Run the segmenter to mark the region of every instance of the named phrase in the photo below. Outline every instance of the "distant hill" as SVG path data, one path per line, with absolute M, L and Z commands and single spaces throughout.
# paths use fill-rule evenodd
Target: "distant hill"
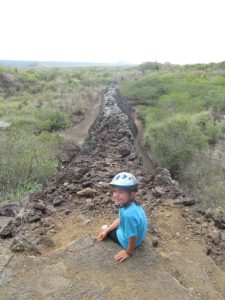
M 126 62 L 110 63 L 106 63 L 86 62 L 81 62 L 61 61 L 32 61 L 12 60 L 0 60 L 0 65 L 8 66 L 13 67 L 26 67 L 30 68 L 39 67 L 89 67 L 96 66 L 100 67 L 117 66 L 131 66 L 133 65 Z

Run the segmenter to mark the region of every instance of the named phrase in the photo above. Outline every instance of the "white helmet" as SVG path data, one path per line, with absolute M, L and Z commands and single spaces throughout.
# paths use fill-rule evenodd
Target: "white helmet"
M 138 181 L 137 179 L 133 174 L 125 172 L 121 172 L 114 176 L 111 182 L 110 183 L 111 186 L 119 187 L 123 188 L 127 190 L 133 191 L 137 191 L 138 185 Z

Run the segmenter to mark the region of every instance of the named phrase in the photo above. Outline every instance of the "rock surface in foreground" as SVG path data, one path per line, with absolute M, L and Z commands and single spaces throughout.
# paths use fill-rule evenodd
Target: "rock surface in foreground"
M 91 237 L 87 236 L 72 242 L 64 249 L 59 250 L 45 257 L 31 257 L 27 260 L 25 266 L 23 260 L 19 261 L 8 268 L 4 274 L 0 282 L 1 292 L 1 299 L 61 299 L 89 299 L 127 299 L 128 294 L 132 295 L 132 299 L 148 299 L 151 292 L 151 299 L 165 299 L 169 300 L 180 299 L 198 299 L 190 294 L 188 290 L 181 286 L 176 279 L 169 272 L 164 270 L 160 265 L 158 256 L 147 242 L 143 246 L 140 250 L 136 252 L 133 258 L 122 264 L 112 259 L 119 247 L 110 241 L 100 243 L 96 243 Z M 12 281 L 16 276 L 17 280 L 12 287 Z M 22 268 L 24 276 L 20 276 Z

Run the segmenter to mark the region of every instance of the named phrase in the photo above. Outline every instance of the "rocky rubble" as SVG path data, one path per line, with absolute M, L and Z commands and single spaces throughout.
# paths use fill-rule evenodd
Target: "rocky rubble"
M 197 205 L 191 209 L 185 209 L 182 216 L 186 219 L 186 223 L 195 236 L 203 236 L 208 246 L 207 245 L 206 253 L 212 256 L 219 262 L 224 261 L 225 255 L 225 218 L 221 211 L 217 209 L 210 208 L 206 210 L 202 209 L 200 205 Z
M 5 204 L 0 207 L 0 215 L 11 217 L 8 223 L 1 228 L 0 234 L 1 238 L 14 238 L 12 249 L 27 249 L 30 240 L 35 246 L 43 237 L 47 237 L 49 231 L 54 230 L 54 223 L 48 222 L 50 218 L 54 219 L 59 212 L 67 215 L 74 211 L 81 211 L 86 214 L 98 215 L 102 213 L 111 215 L 115 208 L 112 202 L 110 190 L 108 183 L 115 174 L 122 171 L 132 172 L 137 176 L 140 182 L 139 196 L 142 200 L 147 213 L 151 214 L 155 207 L 162 205 L 169 199 L 173 199 L 175 206 L 188 207 L 182 215 L 187 219 L 187 224 L 191 224 L 193 232 L 203 235 L 210 244 L 207 252 L 211 253 L 216 249 L 216 253 L 225 253 L 225 239 L 224 235 L 225 219 L 221 214 L 210 211 L 206 212 L 190 208 L 196 203 L 195 199 L 190 199 L 180 188 L 178 183 L 172 179 L 168 170 L 161 168 L 150 170 L 146 169 L 139 154 L 134 145 L 137 130 L 131 116 L 131 111 L 115 87 L 111 86 L 104 93 L 100 113 L 89 131 L 89 135 L 80 151 L 76 150 L 76 154 L 70 163 L 66 160 L 66 165 L 53 180 L 49 182 L 41 192 L 31 193 L 25 207 L 15 205 L 10 208 Z M 157 238 L 153 236 L 154 244 L 158 244 Z M 154 227 L 150 230 L 154 234 Z

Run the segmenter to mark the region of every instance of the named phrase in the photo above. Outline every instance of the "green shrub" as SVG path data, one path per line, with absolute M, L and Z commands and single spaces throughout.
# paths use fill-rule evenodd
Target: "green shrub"
M 186 92 L 180 92 L 174 93 L 176 92 L 172 92 L 159 98 L 159 100 L 157 103 L 157 107 L 164 111 L 167 115 L 173 113 L 171 114 L 178 113 L 192 113 L 199 112 L 204 109 L 204 107 L 203 102 L 201 98 L 191 98 L 189 94 Z
M 19 101 L 8 101 L 4 100 L 6 101 L 1 101 L 0 104 L 0 112 L 4 115 L 16 114 L 16 113 L 19 109 L 21 105 L 21 102 Z
M 136 101 L 140 103 L 143 103 L 154 104 L 156 99 L 157 99 L 162 95 L 163 95 L 169 92 L 168 91 L 167 87 L 163 85 L 161 78 L 155 76 L 149 75 L 138 80 L 127 83 L 121 85 L 121 89 L 122 93 L 126 96 L 128 100 L 133 102 Z
M 206 137 L 209 144 L 216 144 L 217 141 L 222 131 L 222 123 L 216 122 L 218 123 L 214 123 L 212 118 L 209 112 L 205 111 L 201 112 L 201 113 L 193 115 L 193 118 L 195 123 L 200 129 Z
M 189 93 L 169 93 L 171 94 L 164 95 L 160 97 L 159 97 L 158 101 L 153 104 L 155 105 L 149 106 L 146 105 L 141 108 L 140 112 L 141 116 L 143 119 L 147 118 L 152 121 L 156 121 L 157 122 L 162 121 L 169 117 L 178 113 L 183 113 L 185 114 L 199 112 L 205 107 L 202 104 L 202 103 L 201 99 L 193 99 L 187 94 Z
M 45 135 L 35 136 L 26 131 L 12 129 L 0 134 L 0 179 L 1 193 L 5 193 L 16 190 L 29 184 L 45 182 L 48 177 L 56 173 L 58 165 L 57 154 L 57 150 L 60 145 L 60 138 L 56 143 L 56 137 L 49 134 L 47 140 L 47 132 Z
M 161 67 L 162 69 L 162 64 L 161 64 L 157 62 L 146 62 L 141 64 L 137 67 L 144 73 L 147 71 L 155 71 L 160 69 Z
M 19 129 L 27 130 L 31 130 L 35 131 L 38 127 L 39 125 L 39 121 L 34 116 L 32 113 L 27 115 L 28 114 L 21 113 L 23 114 L 19 114 L 9 117 L 8 116 L 8 120 L 13 124 L 13 126 Z
M 200 152 L 202 153 L 195 154 L 191 162 L 185 166 L 180 175 L 179 179 L 181 184 L 185 189 L 191 196 L 202 201 L 206 208 L 211 207 L 220 207 L 225 213 L 225 188 L 224 181 L 225 171 L 223 165 L 218 158 L 213 157 L 209 152 Z
M 15 201 L 20 202 L 20 204 L 21 204 L 25 204 L 26 206 L 26 201 L 23 203 L 24 197 L 25 194 L 41 191 L 44 185 L 36 182 L 27 182 L 26 184 L 22 185 L 21 185 L 15 190 L 10 190 L 12 191 L 6 194 L 8 195 L 1 195 L 1 192 L 0 195 L 0 201 L 2 200 Z
M 206 146 L 207 142 L 206 137 L 200 129 L 195 123 L 192 117 L 189 115 L 178 114 L 159 123 L 148 122 L 150 124 L 146 124 L 145 135 L 146 141 L 150 146 L 152 154 L 158 164 L 167 168 L 175 175 L 179 173 L 186 164 L 190 162 L 195 152 L 201 150 Z
M 53 131 L 67 128 L 69 125 L 69 118 L 68 114 L 63 112 L 56 109 L 44 109 L 44 108 L 38 110 L 35 115 L 36 117 L 39 121 L 38 129 L 41 131 L 45 130 L 48 131 Z
M 213 86 L 205 98 L 205 104 L 206 108 L 210 109 L 214 112 L 216 112 L 220 114 L 224 112 L 225 108 L 225 93 L 224 86 Z M 224 78 L 223 80 L 225 81 Z
M 158 110 L 152 110 L 149 116 L 144 114 L 144 108 L 142 111 L 142 115 L 145 119 L 145 136 L 146 142 L 150 145 L 152 153 L 158 163 L 169 169 L 173 173 L 180 172 L 185 165 L 190 162 L 194 154 L 203 149 L 209 144 L 215 144 L 222 130 L 222 125 L 219 123 L 214 124 L 212 118 L 208 112 L 203 112 L 191 115 L 187 114 L 175 114 L 163 120 L 155 118 L 161 112 Z

